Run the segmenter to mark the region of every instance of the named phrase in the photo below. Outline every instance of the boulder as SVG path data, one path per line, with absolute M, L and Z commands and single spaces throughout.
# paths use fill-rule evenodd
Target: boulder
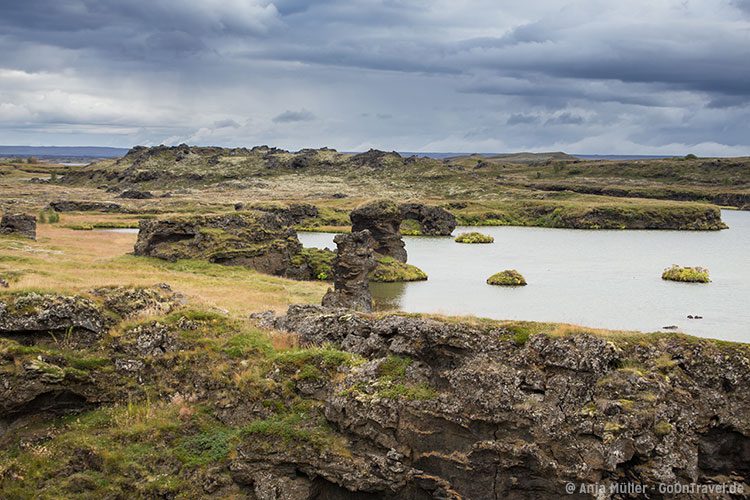
M 385 200 L 380 200 L 363 205 L 351 212 L 350 217 L 352 224 L 352 232 L 357 232 L 368 230 L 375 241 L 374 250 L 379 254 L 391 257 L 402 262 L 407 262 L 407 255 L 400 231 L 400 225 L 402 221 L 401 211 L 395 203 Z
M 0 337 L 10 338 L 26 345 L 31 344 L 58 342 L 70 347 L 93 344 L 112 324 L 111 319 L 100 305 L 85 297 L 46 293 L 27 292 L 19 295 L 9 295 L 0 299 Z
M 369 231 L 365 230 L 348 234 L 339 234 L 333 239 L 337 246 L 337 252 L 333 262 L 334 289 L 329 289 L 322 302 L 324 306 L 345 308 L 363 311 L 372 311 L 372 299 L 369 289 L 368 275 L 377 265 L 373 252 L 373 246 L 374 242 Z
M 36 239 L 36 217 L 24 214 L 11 214 L 5 213 L 0 221 L 0 234 L 11 234 L 16 235 L 34 240 Z
M 301 251 L 302 247 L 294 231 L 273 214 L 267 213 L 247 213 L 226 215 L 181 217 L 159 220 L 141 220 L 139 234 L 135 246 L 135 255 L 154 257 L 171 261 L 182 259 L 198 259 L 220 264 L 245 266 L 269 274 L 284 275 L 290 266 L 292 257 Z
M 457 225 L 455 217 L 449 212 L 441 207 L 426 205 L 418 203 L 406 203 L 399 206 L 402 219 L 411 219 L 417 221 L 423 235 L 434 236 L 449 236 Z

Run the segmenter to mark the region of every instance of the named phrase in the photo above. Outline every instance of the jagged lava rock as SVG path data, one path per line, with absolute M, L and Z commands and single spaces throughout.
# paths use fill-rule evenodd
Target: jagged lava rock
M 334 241 L 337 245 L 337 251 L 333 263 L 334 289 L 329 289 L 323 299 L 323 305 L 334 307 L 340 307 L 363 311 L 372 311 L 372 299 L 369 289 L 368 275 L 377 265 L 373 252 L 373 240 L 368 230 L 345 234 L 335 235 Z
M 443 485 L 442 493 L 451 491 L 463 498 L 562 498 L 566 482 L 609 485 L 625 482 L 647 485 L 652 492 L 660 484 L 737 482 L 747 488 L 750 481 L 750 354 L 745 346 L 720 344 L 707 340 L 664 335 L 629 342 L 583 333 L 562 336 L 530 335 L 498 323 L 467 323 L 398 315 L 374 316 L 312 306 L 291 306 L 286 316 L 270 322 L 276 327 L 299 333 L 302 343 L 334 345 L 371 360 L 352 368 L 326 399 L 325 416 L 337 429 L 355 440 L 399 453 L 410 484 L 416 483 L 417 474 L 431 477 Z
M 0 234 L 11 234 L 34 240 L 36 239 L 36 217 L 34 216 L 23 214 L 13 214 L 5 213 L 0 221 Z
M 173 261 L 180 259 L 199 259 L 221 264 L 245 266 L 268 274 L 283 275 L 290 268 L 291 260 L 302 248 L 294 230 L 284 224 L 275 215 L 268 213 L 240 213 L 227 215 L 182 217 L 160 220 L 141 220 L 139 234 L 135 246 L 135 255 L 148 256 Z
M 84 201 L 59 200 L 61 201 L 54 201 L 49 203 L 48 208 L 57 212 L 86 212 L 90 211 L 97 212 L 109 212 L 116 213 L 125 211 L 122 206 L 116 203 Z
M 248 204 L 240 202 L 234 205 L 235 210 L 254 210 L 272 213 L 278 217 L 284 223 L 288 225 L 293 225 L 298 224 L 309 218 L 317 217 L 319 213 L 318 209 L 315 205 L 304 203 L 293 203 L 286 206 L 281 206 L 258 204 Z
M 395 259 L 402 262 L 407 262 L 407 254 L 400 230 L 402 219 L 401 211 L 395 203 L 385 200 L 378 200 L 361 206 L 351 212 L 350 217 L 352 224 L 352 232 L 359 232 L 367 229 L 375 241 L 375 252 Z

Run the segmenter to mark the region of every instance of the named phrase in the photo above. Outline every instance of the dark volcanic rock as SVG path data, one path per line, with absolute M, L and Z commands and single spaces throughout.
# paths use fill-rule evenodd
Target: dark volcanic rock
M 317 217 L 319 213 L 318 209 L 315 205 L 303 203 L 294 203 L 287 206 L 278 206 L 258 204 L 247 204 L 239 202 L 234 205 L 235 210 L 254 210 L 271 213 L 275 215 L 284 223 L 288 225 L 295 225 L 300 223 L 309 218 Z
M 36 239 L 36 217 L 34 216 L 23 214 L 11 214 L 5 213 L 0 221 L 0 234 L 11 234 L 20 236 L 34 240 Z
M 112 325 L 112 321 L 100 306 L 87 298 L 55 294 L 43 294 L 30 292 L 19 295 L 13 295 L 0 299 L 0 337 L 10 338 L 24 344 L 32 344 L 52 342 L 56 339 L 71 346 L 89 345 L 95 341 Z
M 375 241 L 375 251 L 382 255 L 389 256 L 401 262 L 407 262 L 407 255 L 400 231 L 400 225 L 402 221 L 401 211 L 395 203 L 384 200 L 380 200 L 363 205 L 351 212 L 350 217 L 352 224 L 352 232 L 368 230 Z
M 283 275 L 290 266 L 291 260 L 302 248 L 294 231 L 272 214 L 264 213 L 247 213 L 226 215 L 185 217 L 162 220 L 141 220 L 139 234 L 135 246 L 135 255 L 154 257 L 172 261 L 179 259 L 201 259 L 220 264 L 245 266 L 268 274 Z
M 368 275 L 377 265 L 373 252 L 373 240 L 368 230 L 363 231 L 336 235 L 334 241 L 337 245 L 337 251 L 333 263 L 334 289 L 329 289 L 321 302 L 326 306 L 347 308 L 362 311 L 372 311 L 372 299 L 369 289 Z
M 117 197 L 121 198 L 134 199 L 150 199 L 155 197 L 151 192 L 147 191 L 143 191 L 132 189 L 121 192 L 122 193 Z
M 432 236 L 450 236 L 457 224 L 454 215 L 443 208 L 416 203 L 406 203 L 399 206 L 402 218 L 415 220 L 419 223 L 422 234 Z
M 389 161 L 403 163 L 403 158 L 397 151 L 387 152 L 375 149 L 371 149 L 366 152 L 355 155 L 351 157 L 350 161 L 353 165 L 375 167 L 384 167 Z
M 54 201 L 49 203 L 49 208 L 57 212 L 85 212 L 89 211 L 102 212 L 124 212 L 123 208 L 121 205 L 114 203 L 83 201 L 78 201 L 63 200 L 59 201 Z
M 493 498 L 552 499 L 565 497 L 565 485 L 630 483 L 644 485 L 654 492 L 659 484 L 690 483 L 737 483 L 748 491 L 750 473 L 750 355 L 742 345 L 726 346 L 709 341 L 673 336 L 630 342 L 614 342 L 602 337 L 579 333 L 561 337 L 534 335 L 526 337 L 497 323 L 472 324 L 394 315 L 378 317 L 313 306 L 291 306 L 287 315 L 272 322 L 276 327 L 300 333 L 302 343 L 334 345 L 369 358 L 369 362 L 355 366 L 332 389 L 325 401 L 325 416 L 332 425 L 362 447 L 366 442 L 380 450 L 379 455 L 395 454 L 407 485 L 424 487 L 423 478 L 431 478 L 433 487 L 444 497 L 475 499 Z M 590 489 L 575 498 L 595 498 L 595 491 Z M 409 490 L 390 483 L 390 487 L 405 494 Z M 389 490 L 378 487 L 380 498 L 387 497 Z M 704 498 L 699 493 L 686 498 Z

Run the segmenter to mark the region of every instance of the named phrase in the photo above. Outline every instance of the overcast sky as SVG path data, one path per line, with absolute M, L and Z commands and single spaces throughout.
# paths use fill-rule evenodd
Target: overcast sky
M 326 146 L 349 151 L 372 147 L 405 151 L 492 152 L 561 150 L 572 153 L 750 155 L 750 0 L 629 0 L 618 2 L 610 0 L 329 0 L 0 0 L 0 144 L 131 146 L 137 144 L 273 145 L 290 149 Z

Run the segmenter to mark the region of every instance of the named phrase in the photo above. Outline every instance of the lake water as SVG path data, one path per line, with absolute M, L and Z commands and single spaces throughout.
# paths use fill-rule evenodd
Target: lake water
M 430 275 L 426 282 L 370 285 L 378 308 L 397 308 L 405 311 L 479 316 L 500 319 L 512 319 L 571 323 L 602 328 L 649 331 L 663 331 L 662 326 L 677 325 L 681 331 L 695 335 L 750 343 L 750 212 L 723 211 L 722 216 L 730 229 L 715 232 L 574 230 L 520 227 L 459 227 L 453 233 L 474 230 L 494 236 L 496 243 L 485 245 L 457 244 L 450 238 L 404 237 L 410 261 Z M 713 282 L 707 284 L 676 283 L 661 280 L 661 271 L 672 264 L 708 267 Z M 528 283 L 525 287 L 496 287 L 485 284 L 486 277 L 505 269 L 516 269 L 524 275 Z M 298 233 L 304 246 L 336 248 L 331 233 Z M 699 320 L 686 319 L 688 315 L 704 316 Z

